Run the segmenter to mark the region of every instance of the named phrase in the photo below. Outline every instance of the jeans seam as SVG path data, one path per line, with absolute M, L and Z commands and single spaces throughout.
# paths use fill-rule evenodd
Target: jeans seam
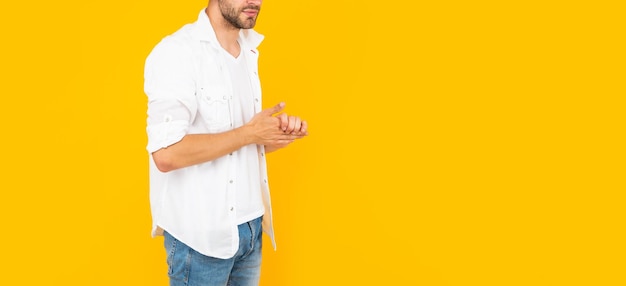
M 177 245 L 177 240 L 170 235 L 170 238 L 172 238 L 171 248 L 169 253 L 168 262 L 168 274 L 172 276 L 173 272 L 174 256 L 176 251 Z
M 187 254 L 185 264 L 184 281 L 184 285 L 189 285 L 189 279 L 191 270 L 192 260 L 192 249 L 188 247 L 187 250 Z

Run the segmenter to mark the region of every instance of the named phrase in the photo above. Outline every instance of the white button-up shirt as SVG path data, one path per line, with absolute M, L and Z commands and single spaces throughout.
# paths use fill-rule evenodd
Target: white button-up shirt
M 226 59 L 206 13 L 202 10 L 196 23 L 186 25 L 173 34 L 165 38 L 155 47 L 146 60 L 144 89 L 148 97 L 148 113 L 147 126 L 148 140 L 147 151 L 151 153 L 178 142 L 187 134 L 218 133 L 236 128 L 233 117 L 233 88 L 229 72 L 225 69 Z M 227 155 L 211 161 L 164 173 L 160 172 L 150 155 L 150 201 L 153 224 L 152 235 L 159 235 L 161 228 L 197 251 L 208 256 L 220 258 L 230 258 L 237 252 L 239 243 L 237 222 L 236 195 L 230 182 L 238 179 L 237 168 L 232 157 Z M 261 89 L 258 74 L 258 46 L 264 37 L 252 30 L 240 30 L 241 52 L 245 54 L 246 65 L 252 85 L 255 113 L 261 111 Z M 263 229 L 270 237 L 275 249 L 271 212 L 271 208 L 264 146 L 257 146 L 261 190 L 265 212 L 263 220 Z

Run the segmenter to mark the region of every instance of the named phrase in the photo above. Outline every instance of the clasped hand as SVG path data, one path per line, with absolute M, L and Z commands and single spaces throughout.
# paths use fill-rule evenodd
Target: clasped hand
M 273 115 L 280 112 L 284 109 L 285 104 L 281 102 L 273 107 L 263 110 L 255 115 L 246 125 L 253 128 L 254 140 L 255 144 L 264 145 L 271 151 L 285 147 L 297 139 L 300 139 L 308 135 L 307 129 L 309 124 L 298 116 L 288 115 L 285 113 L 281 113 L 275 116 Z

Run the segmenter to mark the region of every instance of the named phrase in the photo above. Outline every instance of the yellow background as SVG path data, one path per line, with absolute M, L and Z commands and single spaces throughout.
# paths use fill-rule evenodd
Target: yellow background
M 615 1 L 265 1 L 256 29 L 267 36 L 259 51 L 265 107 L 285 100 L 288 112 L 302 116 L 310 122 L 310 136 L 269 158 L 278 251 L 266 244 L 261 285 L 626 285 L 624 218 L 624 106 L 624 9 Z M 1 173 L 0 227 L 2 285 L 167 285 L 162 238 L 151 239 L 145 125 L 146 98 L 142 91 L 144 58 L 162 37 L 195 20 L 206 1 L 9 1 L 0 10 L 2 29 Z

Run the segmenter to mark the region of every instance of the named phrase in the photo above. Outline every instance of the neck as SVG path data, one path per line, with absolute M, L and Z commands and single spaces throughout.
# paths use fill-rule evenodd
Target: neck
M 239 36 L 240 29 L 234 27 L 227 21 L 223 17 L 219 10 L 219 8 L 215 2 L 216 1 L 211 1 L 208 8 L 205 11 L 208 16 L 215 33 L 218 41 L 222 47 L 234 56 L 237 56 L 239 53 L 239 44 L 237 40 Z

